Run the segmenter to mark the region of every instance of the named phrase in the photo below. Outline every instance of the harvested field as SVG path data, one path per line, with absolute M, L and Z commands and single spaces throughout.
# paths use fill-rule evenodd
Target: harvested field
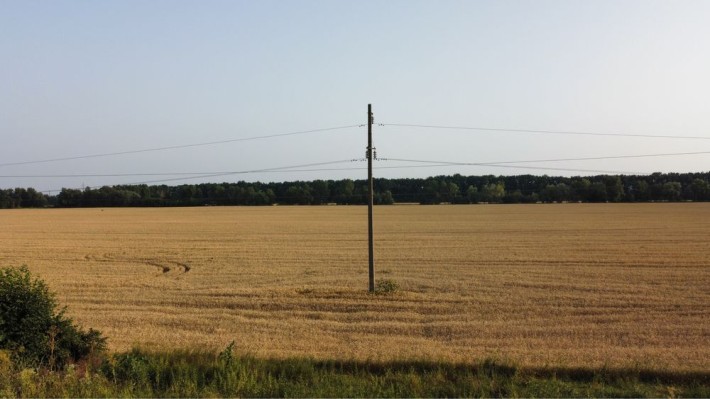
M 679 204 L 570 204 L 542 205 L 402 206 L 376 207 L 376 278 L 397 281 L 400 291 L 389 295 L 367 295 L 367 244 L 366 207 L 349 206 L 291 207 L 205 207 L 197 208 L 0 210 L 0 267 L 25 265 L 48 282 L 60 301 L 80 324 L 103 331 L 115 351 L 135 346 L 168 350 L 180 347 L 222 348 L 234 339 L 238 350 L 264 356 L 304 355 L 319 358 L 360 359 L 423 358 L 462 361 L 493 357 L 528 366 L 644 367 L 654 369 L 709 370 L 710 361 L 710 203 Z

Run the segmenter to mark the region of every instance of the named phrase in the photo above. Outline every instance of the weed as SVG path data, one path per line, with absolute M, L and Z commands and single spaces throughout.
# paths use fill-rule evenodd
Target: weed
M 393 280 L 389 279 L 382 279 L 378 280 L 375 286 L 375 293 L 380 294 L 387 294 L 397 292 L 399 289 L 399 284 Z
M 218 357 L 221 363 L 222 363 L 226 366 L 231 366 L 234 362 L 235 359 L 233 351 L 235 345 L 235 341 L 231 341 L 231 342 L 225 349 L 225 350 L 219 353 Z

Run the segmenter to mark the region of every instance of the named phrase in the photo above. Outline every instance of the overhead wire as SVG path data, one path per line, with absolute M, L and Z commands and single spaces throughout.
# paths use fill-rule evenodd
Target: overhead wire
M 361 168 L 294 169 L 295 168 L 345 162 L 346 160 L 322 163 L 299 165 L 291 167 L 284 167 L 261 169 L 253 171 L 183 172 L 134 173 L 100 174 L 61 174 L 39 175 L 0 175 L 0 178 L 61 178 L 84 177 L 123 177 L 146 176 L 219 176 L 233 174 L 249 173 L 286 172 L 346 170 L 356 170 Z M 617 159 L 678 156 L 701 155 L 709 155 L 710 151 L 665 153 L 586 157 L 526 160 L 483 162 L 463 162 L 419 160 L 396 158 L 376 158 L 377 161 L 392 161 L 416 163 L 439 164 L 430 166 L 496 166 L 506 164 L 535 163 L 544 162 L 560 162 Z M 424 165 L 411 165 L 404 166 L 378 167 L 385 168 L 428 167 Z M 346 162 L 366 161 L 364 159 L 351 159 Z M 579 169 L 566 169 L 556 168 L 562 170 L 576 171 Z
M 287 171 L 290 169 L 337 164 L 355 162 L 360 160 L 357 159 L 349 159 L 345 160 L 341 160 L 312 163 L 278 167 L 249 170 L 211 173 L 195 175 L 191 173 L 189 176 L 183 176 L 174 178 L 143 181 L 139 182 L 123 183 L 117 185 L 124 185 L 128 186 L 133 185 L 138 185 L 176 181 L 197 179 L 202 178 L 217 177 L 242 174 L 260 173 L 264 172 Z M 56 192 L 62 190 L 55 189 L 50 190 L 42 190 L 39 192 Z M 83 177 L 75 175 L 71 177 Z
M 282 173 L 305 172 L 340 171 L 364 170 L 368 167 L 351 167 L 349 168 L 326 168 L 304 169 L 272 170 L 241 171 L 239 172 L 222 172 L 211 174 L 179 173 L 177 174 L 117 174 L 95 175 L 53 175 L 41 176 L 37 175 L 27 176 L 11 176 L 13 177 L 36 178 L 66 178 L 89 177 L 118 177 L 141 176 L 157 176 L 166 175 L 179 177 L 135 183 L 126 183 L 121 185 L 134 185 L 158 182 L 176 181 L 212 177 L 218 177 L 238 174 L 259 173 Z M 456 166 L 473 166 L 490 167 L 513 168 L 537 170 L 549 170 L 575 172 L 629 174 L 645 175 L 649 173 L 641 172 L 615 171 L 591 169 L 567 168 L 556 168 L 537 166 L 520 166 L 500 164 L 464 163 L 451 163 L 453 162 L 441 163 L 433 162 L 432 164 L 422 165 L 377 166 L 376 169 L 405 169 L 426 168 Z M 43 190 L 46 191 L 58 191 L 56 190 Z M 383 162 L 387 159 L 381 159 Z M 0 176 L 2 178 L 7 176 Z
M 36 160 L 0 163 L 0 167 L 46 163 L 95 158 L 115 156 L 189 148 L 239 142 L 298 135 L 362 127 L 362 124 L 349 125 L 306 130 L 274 134 L 205 142 L 149 148 L 103 153 L 55 158 Z M 645 134 L 611 133 L 589 132 L 522 129 L 481 127 L 451 126 L 393 123 L 379 123 L 380 126 L 412 127 L 416 128 L 462 130 L 490 131 L 501 132 L 528 133 L 566 135 L 583 135 L 617 137 L 632 137 L 676 139 L 710 140 L 710 137 L 698 136 L 653 135 Z M 601 157 L 598 159 L 611 159 Z
M 593 132 L 571 131 L 544 130 L 530 129 L 499 128 L 483 127 L 451 126 L 428 125 L 418 124 L 391 123 L 379 123 L 378 126 L 384 126 L 407 127 L 433 129 L 465 130 L 499 132 L 522 133 L 547 134 L 558 135 L 577 135 L 594 136 L 617 137 L 655 138 L 664 139 L 678 139 L 701 140 L 710 140 L 710 137 L 704 136 L 686 136 L 664 135 L 639 134 L 633 133 L 611 133 Z
M 647 175 L 649 173 L 639 172 L 617 171 L 594 169 L 568 168 L 563 168 L 539 166 L 522 166 L 517 164 L 526 163 L 553 162 L 586 161 L 591 160 L 620 159 L 652 157 L 681 156 L 696 155 L 705 155 L 710 154 L 710 151 L 700 151 L 698 152 L 666 153 L 652 154 L 623 155 L 573 158 L 542 159 L 536 160 L 501 161 L 491 162 L 459 162 L 409 159 L 395 158 L 382 158 L 381 160 L 388 161 L 392 161 L 430 164 L 422 167 L 430 166 L 434 167 L 449 166 L 482 166 L 499 167 L 521 169 L 546 170 L 573 172 L 599 173 Z
M 526 166 L 502 164 L 473 163 L 449 162 L 407 160 L 410 162 L 426 163 L 430 165 L 412 165 L 400 166 L 378 167 L 378 169 L 413 168 L 419 167 L 423 168 L 428 167 L 461 166 L 473 166 L 492 167 L 518 169 L 535 170 L 546 170 L 570 172 L 596 173 L 620 175 L 646 175 L 650 173 L 638 172 L 621 171 L 592 169 L 570 168 L 561 168 L 538 166 Z M 390 160 L 394 161 L 394 159 L 386 159 Z
M 0 167 L 23 165 L 46 163 L 75 160 L 84 159 L 105 157 L 170 150 L 214 145 L 231 143 L 290 136 L 332 131 L 359 127 L 362 125 L 348 125 L 346 126 L 341 126 L 315 129 L 275 134 L 223 140 L 197 143 L 150 148 L 123 151 L 104 153 L 85 155 L 66 157 L 38 160 L 0 163 Z
M 561 162 L 652 157 L 704 155 L 710 154 L 710 150 L 694 152 L 631 155 L 604 156 L 577 158 L 566 158 L 487 162 L 462 162 L 440 161 L 393 158 L 381 158 L 376 160 L 416 163 L 421 165 L 376 166 L 380 169 L 399 169 L 456 166 L 473 166 L 541 170 L 548 170 L 570 172 L 643 175 L 649 173 L 592 169 L 518 165 L 524 163 Z M 0 175 L 0 178 L 40 178 L 104 177 L 155 176 L 176 176 L 171 178 L 147 180 L 123 185 L 138 185 L 244 174 L 263 173 L 282 173 L 328 171 L 359 170 L 365 168 L 310 168 L 313 167 L 346 162 L 363 161 L 355 159 L 343 160 L 278 167 L 238 171 L 214 172 L 171 172 L 149 173 L 79 174 L 30 175 Z M 360 124 L 265 135 L 207 142 L 123 151 L 30 161 L 2 163 L 0 167 L 6 166 L 34 164 L 103 157 L 124 155 L 230 143 L 331 131 L 360 127 L 365 125 Z M 607 136 L 676 139 L 710 140 L 710 137 L 698 136 L 683 136 L 613 133 L 519 129 L 455 126 L 447 126 L 389 123 L 378 123 L 379 126 L 411 127 L 417 128 L 489 131 L 501 132 L 573 135 Z M 41 192 L 52 192 L 60 190 L 45 190 Z
M 426 163 L 452 165 L 488 166 L 508 164 L 533 163 L 548 162 L 563 162 L 580 161 L 635 158 L 656 157 L 682 156 L 697 155 L 706 155 L 710 154 L 710 151 L 700 151 L 696 152 L 665 153 L 649 154 L 622 155 L 608 156 L 583 157 L 573 158 L 559 158 L 549 159 L 527 160 L 504 161 L 484 162 L 459 162 L 441 161 L 419 160 L 395 158 L 383 158 L 383 160 L 419 163 Z
M 346 160 L 342 160 L 305 164 L 272 168 L 257 169 L 240 171 L 223 172 L 185 177 L 181 177 L 166 179 L 144 181 L 135 183 L 128 183 L 124 185 L 137 185 L 172 181 L 187 180 L 203 178 L 214 177 L 228 176 L 232 175 L 260 173 L 264 172 L 285 171 L 289 169 L 334 164 L 354 162 L 354 159 L 350 159 Z

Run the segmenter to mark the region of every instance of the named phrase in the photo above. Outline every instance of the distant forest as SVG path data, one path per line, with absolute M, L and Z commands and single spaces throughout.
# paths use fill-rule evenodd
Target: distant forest
M 710 201 L 710 172 L 702 173 L 656 173 L 648 175 L 561 177 L 525 175 L 511 176 L 471 176 L 455 175 L 424 178 L 374 179 L 375 204 L 412 203 L 426 204 L 513 203 L 690 201 Z M 265 183 L 255 182 L 185 184 L 176 186 L 160 185 L 121 185 L 79 189 L 63 189 L 56 195 L 46 195 L 31 188 L 0 189 L 0 208 L 77 207 L 150 207 L 222 205 L 282 205 L 367 204 L 367 186 L 365 180 L 344 179 Z

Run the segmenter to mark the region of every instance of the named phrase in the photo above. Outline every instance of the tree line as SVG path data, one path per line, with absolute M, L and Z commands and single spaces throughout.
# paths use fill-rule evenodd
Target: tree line
M 661 201 L 710 201 L 710 172 L 702 173 L 656 173 L 649 175 L 604 175 L 581 177 L 563 177 L 526 175 L 508 176 L 464 176 L 460 174 L 422 178 L 374 179 L 375 204 L 411 203 L 428 204 L 575 202 L 638 202 Z M 56 195 L 45 195 L 31 188 L 0 189 L 0 208 L 73 207 L 147 207 L 225 205 L 275 205 L 367 204 L 367 180 L 343 179 L 264 183 L 255 182 L 183 184 L 175 186 L 161 185 L 121 185 L 79 189 L 64 188 Z

